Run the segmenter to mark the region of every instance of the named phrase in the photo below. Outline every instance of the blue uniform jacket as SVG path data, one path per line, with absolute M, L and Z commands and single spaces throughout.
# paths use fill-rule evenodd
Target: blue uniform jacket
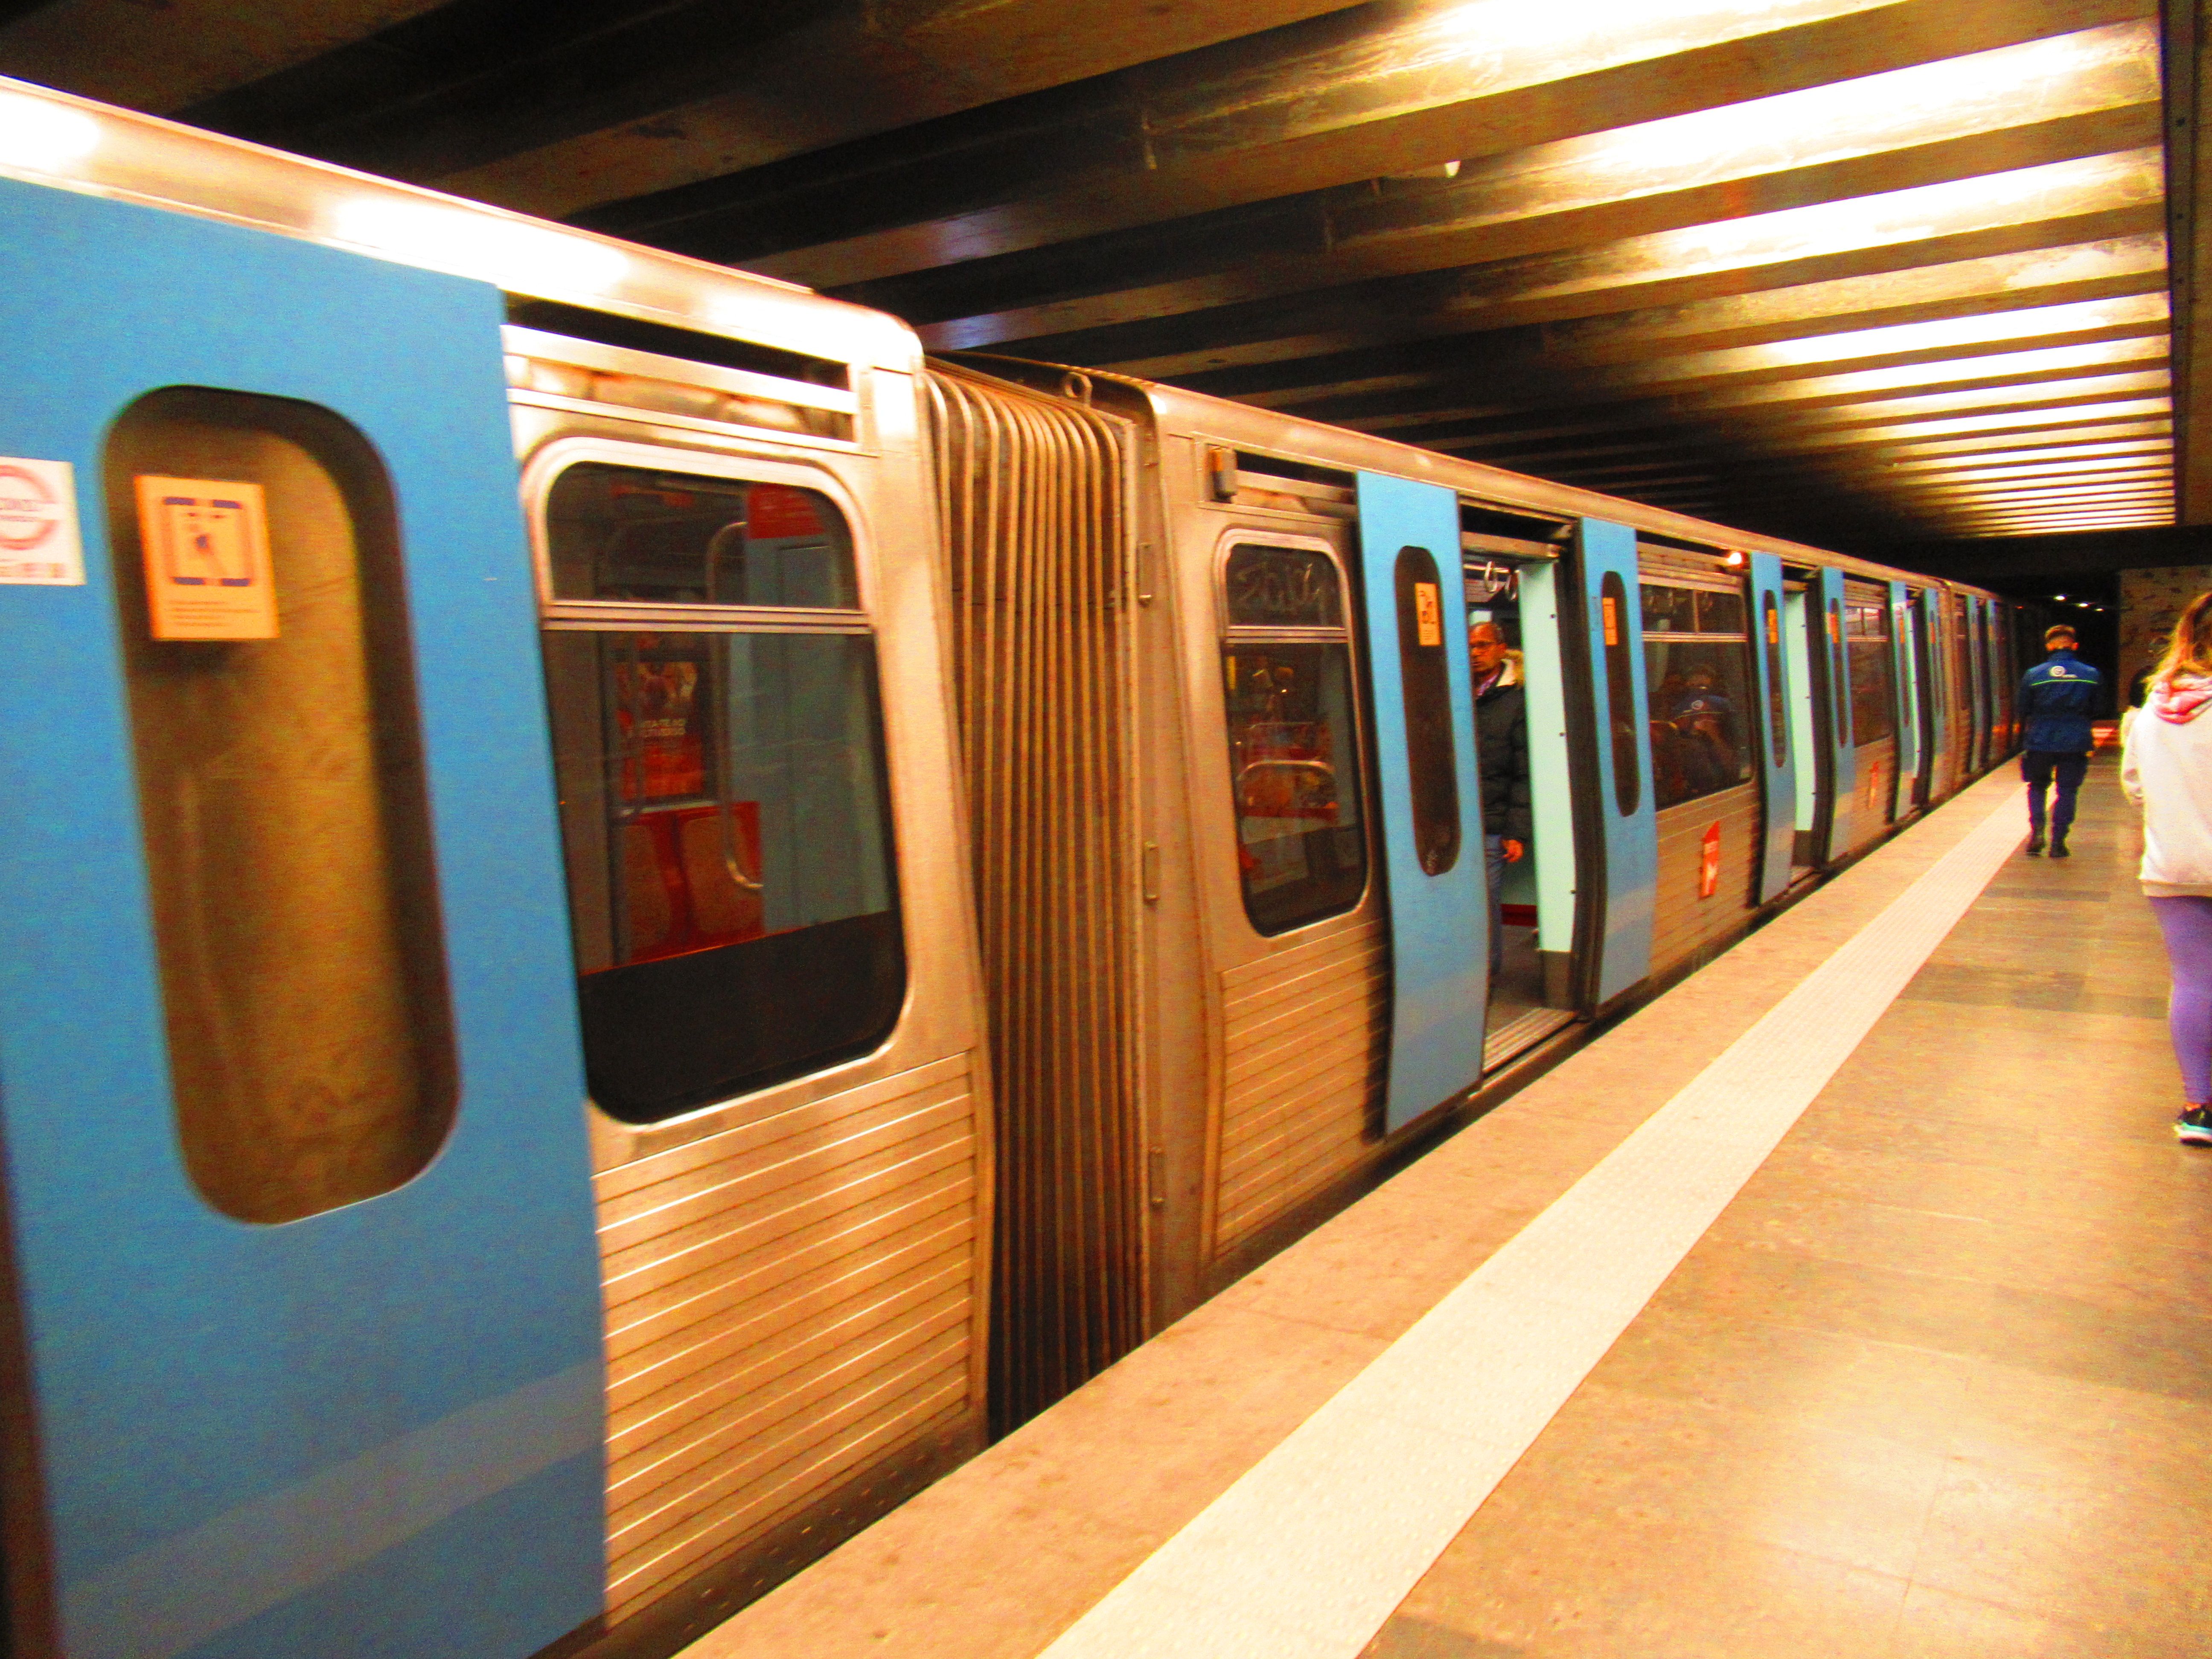
M 2100 677 L 2097 669 L 2081 661 L 2072 649 L 2061 649 L 2027 672 L 2020 688 L 2019 709 L 2025 724 L 2024 749 L 2033 751 L 2061 754 L 2085 754 L 2094 748 L 2092 720 L 2100 699 Z

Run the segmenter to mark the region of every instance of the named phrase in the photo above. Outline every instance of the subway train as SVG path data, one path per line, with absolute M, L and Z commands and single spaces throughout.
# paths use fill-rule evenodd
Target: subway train
M 1995 595 L 1152 383 L 1008 360 L 931 360 L 900 321 L 806 291 L 9 82 L 0 85 L 9 394 L 1 406 L 0 1144 L 5 1161 L 4 1565 L 10 1652 L 91 1659 L 665 1654 L 1103 1368 L 1346 1202 L 1382 1170 L 1711 955 L 2010 752 L 2021 616 Z M 1529 834 L 1492 907 L 1474 748 L 1469 628 L 1487 622 L 1516 654 L 1527 705 Z

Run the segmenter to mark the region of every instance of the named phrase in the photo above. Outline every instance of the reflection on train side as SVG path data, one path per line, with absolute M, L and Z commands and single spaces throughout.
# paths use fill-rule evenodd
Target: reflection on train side
M 1223 659 L 1232 797 L 1237 812 L 1238 865 L 1246 912 L 1260 933 L 1277 934 L 1353 908 L 1365 888 L 1366 851 L 1350 647 L 1339 572 L 1328 554 L 1309 548 L 1241 544 L 1231 549 L 1223 568 L 1228 625 Z
M 619 1118 L 646 1122 L 866 1050 L 889 1031 L 905 986 L 884 781 L 874 645 L 859 607 L 850 535 L 835 503 L 811 489 L 584 462 L 556 478 L 546 504 L 554 603 L 545 647 L 587 1063 L 594 1100 Z
M 1660 811 L 1735 787 L 1748 780 L 1752 771 L 1750 672 L 1744 599 L 1741 592 L 1646 582 L 1642 585 L 1650 738 L 1655 776 L 1655 804 Z

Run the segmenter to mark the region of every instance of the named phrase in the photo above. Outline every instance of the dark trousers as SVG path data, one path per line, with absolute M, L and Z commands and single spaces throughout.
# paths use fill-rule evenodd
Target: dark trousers
M 1503 951 L 1501 895 L 1504 872 L 1507 866 L 1501 836 L 1485 836 L 1486 871 L 1489 904 L 1489 969 L 1493 994 L 1502 967 Z
M 2033 834 L 2042 836 L 2045 823 L 2045 791 L 2056 784 L 2056 796 L 2048 812 L 2051 838 L 2063 842 L 2075 817 L 2077 794 L 2085 776 L 2089 759 L 2088 754 L 2066 754 L 2027 750 L 2021 757 L 2021 774 L 2027 784 L 2029 817 Z

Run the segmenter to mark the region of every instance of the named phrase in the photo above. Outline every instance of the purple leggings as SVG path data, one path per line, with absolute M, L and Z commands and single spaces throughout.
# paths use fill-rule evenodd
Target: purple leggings
M 2172 1039 L 2183 1079 L 2185 1098 L 2191 1104 L 2212 1103 L 2212 896 L 2185 896 L 2151 898 L 2149 902 L 2163 933 L 2172 972 L 2169 1018 Z

